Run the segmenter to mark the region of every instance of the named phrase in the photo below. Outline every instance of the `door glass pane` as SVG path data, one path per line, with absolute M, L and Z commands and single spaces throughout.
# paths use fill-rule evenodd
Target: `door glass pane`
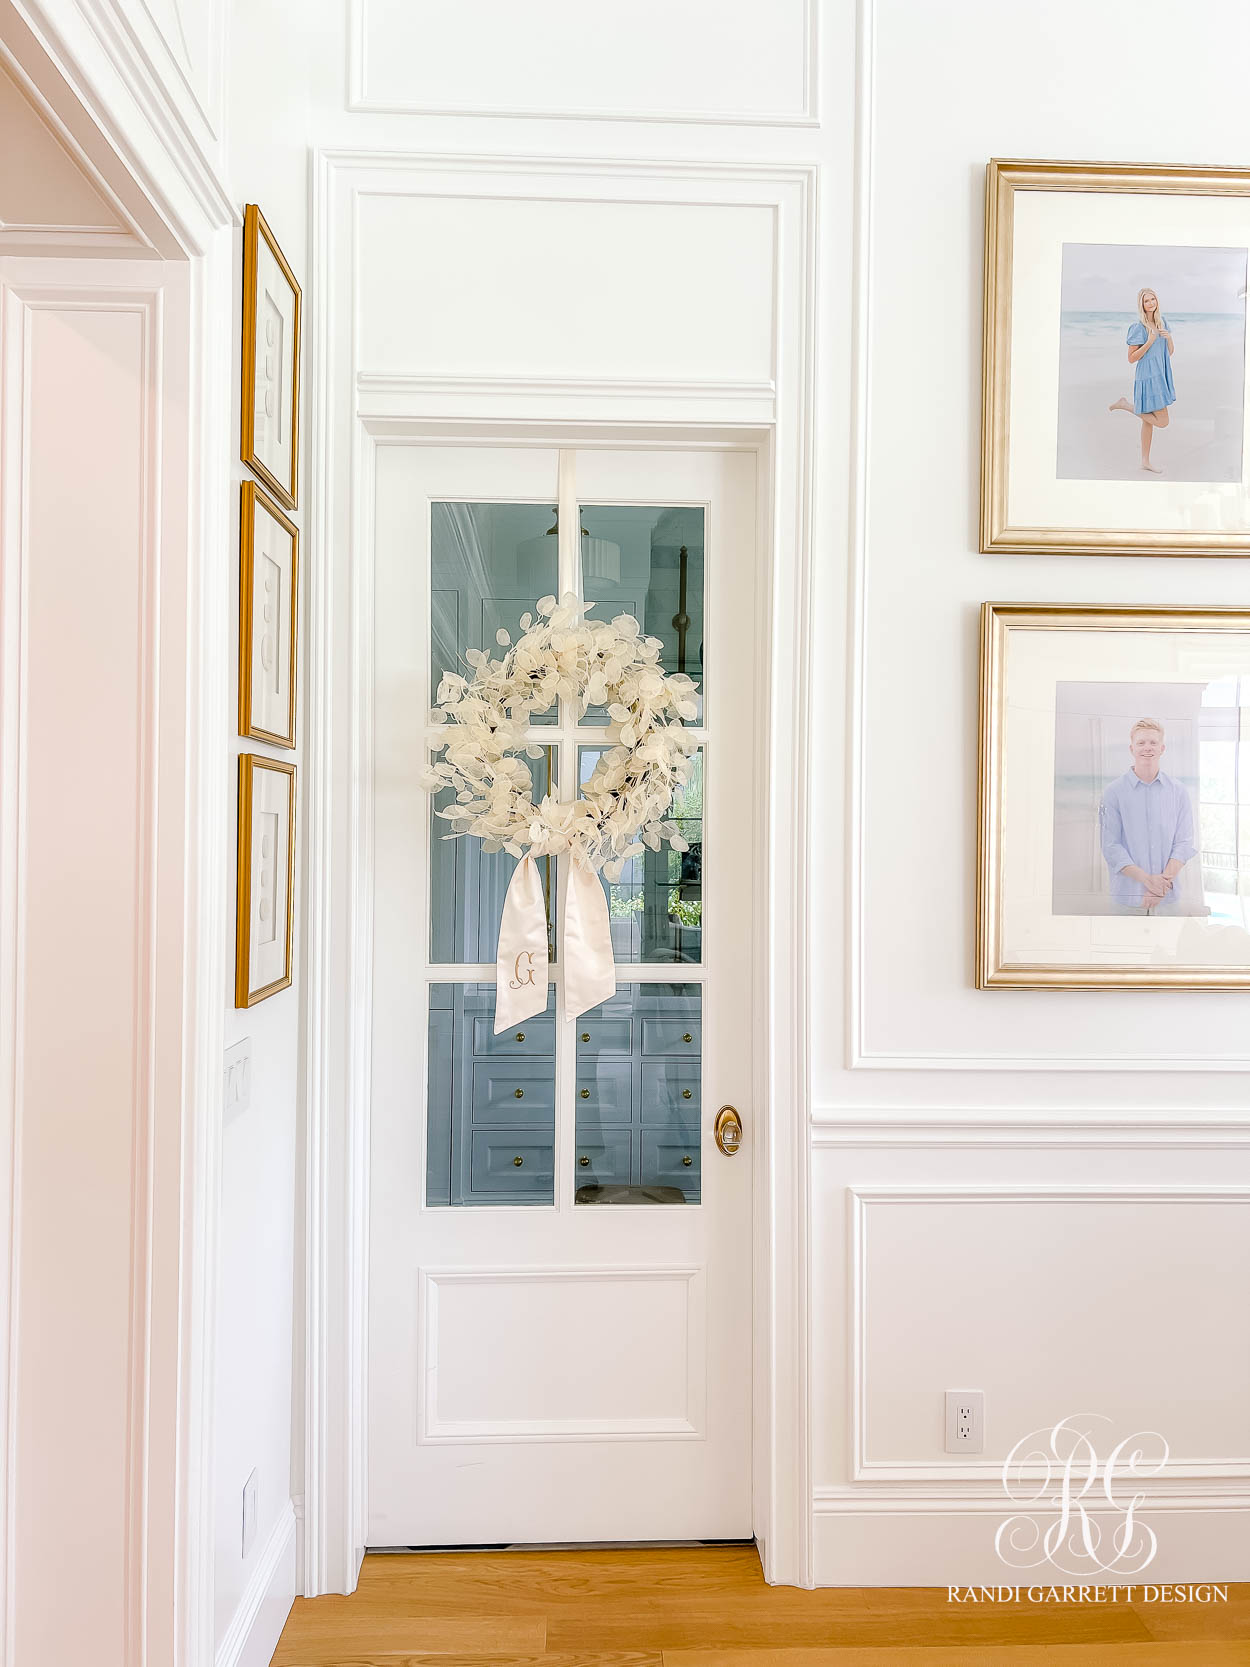
M 637 617 L 645 634 L 659 639 L 663 645 L 660 664 L 668 674 L 682 672 L 694 679 L 699 713 L 694 723 L 703 722 L 704 510 L 699 507 L 583 506 L 581 546 L 582 575 L 585 600 L 597 604 L 589 617 L 609 620 L 623 612 Z M 591 708 L 581 722 L 602 727 L 607 721 L 604 709 Z
M 694 753 L 691 778 L 675 797 L 667 818 L 676 823 L 689 848 L 681 853 L 667 844 L 627 861 L 619 881 L 600 880 L 607 892 L 614 958 L 619 963 L 701 962 L 702 956 L 702 915 L 703 749 Z M 585 786 L 606 748 L 582 745 L 579 750 L 579 787 Z
M 510 1204 L 552 1204 L 554 1200 L 555 1013 L 553 985 L 545 1013 L 494 1035 L 495 989 L 491 983 L 439 983 L 430 988 L 426 1200 L 429 1205 Z
M 476 647 L 497 658 L 503 651 L 496 634 L 503 627 L 515 639 L 521 614 L 533 611 L 538 598 L 558 592 L 558 538 L 555 532 L 555 505 L 437 502 L 432 505 L 431 548 L 431 700 L 435 699 L 440 680 L 446 671 L 467 674 L 466 651 Z M 531 716 L 533 724 L 555 724 L 559 713 L 554 709 Z
M 620 983 L 614 998 L 576 1019 L 576 1204 L 692 1204 L 700 1201 L 701 1109 L 701 986 L 688 984 Z
M 455 963 L 494 963 L 505 895 L 518 859 L 503 851 L 486 853 L 478 836 L 469 834 L 449 839 L 451 824 L 435 812 L 456 802 L 453 791 L 446 787 L 431 797 L 431 961 Z M 556 787 L 556 748 L 545 746 L 539 759 L 523 759 L 531 773 L 535 803 Z M 555 960 L 556 893 L 551 858 L 535 859 L 547 905 L 549 959 Z

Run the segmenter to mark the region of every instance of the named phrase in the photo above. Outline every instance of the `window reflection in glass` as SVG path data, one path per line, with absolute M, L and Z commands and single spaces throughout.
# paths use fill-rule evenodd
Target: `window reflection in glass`
M 698 985 L 621 983 L 614 997 L 576 1019 L 576 1082 L 575 1202 L 580 1205 L 692 1204 L 700 1202 L 701 1130 L 702 991 Z
M 431 507 L 432 700 L 445 671 L 467 674 L 466 651 L 476 648 L 495 656 L 502 652 L 496 634 L 502 627 L 515 639 L 521 614 L 533 611 L 538 598 L 558 591 L 558 540 L 554 505 L 453 502 L 435 502 Z M 559 713 L 555 709 L 532 717 L 533 724 L 555 724 Z
M 619 963 L 700 962 L 702 957 L 703 750 L 695 751 L 690 781 L 677 792 L 667 819 L 674 822 L 690 848 L 682 853 L 666 845 L 629 860 L 616 883 L 601 877 L 608 901 L 614 960 Z M 579 788 L 585 786 L 606 748 L 585 746 L 579 748 Z
M 586 506 L 581 509 L 581 555 L 584 598 L 596 604 L 589 617 L 609 619 L 623 612 L 637 617 L 645 634 L 659 639 L 663 645 L 660 663 L 667 673 L 683 672 L 695 680 L 699 713 L 693 723 L 703 722 L 704 510 L 696 506 Z M 602 727 L 607 718 L 601 709 L 589 709 L 581 722 Z

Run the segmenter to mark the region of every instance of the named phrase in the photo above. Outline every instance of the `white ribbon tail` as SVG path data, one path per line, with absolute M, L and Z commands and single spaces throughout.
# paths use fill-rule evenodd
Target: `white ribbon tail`
M 616 993 L 616 979 L 607 899 L 598 874 L 586 863 L 574 857 L 571 863 L 566 891 L 563 933 L 564 979 L 564 1016 L 569 1020 L 611 998 Z
M 496 1034 L 531 1016 L 543 1012 L 548 1002 L 548 965 L 546 912 L 540 879 L 533 859 L 527 853 L 518 864 L 509 883 L 501 919 L 496 966 L 496 1006 L 494 1030 Z

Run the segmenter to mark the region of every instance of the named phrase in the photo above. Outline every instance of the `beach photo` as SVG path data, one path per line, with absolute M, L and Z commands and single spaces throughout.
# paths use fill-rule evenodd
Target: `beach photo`
M 1228 678 L 1213 682 L 1060 681 L 1056 684 L 1052 906 L 1055 915 L 1111 915 L 1207 918 L 1215 925 L 1250 926 L 1250 724 L 1243 728 L 1241 699 L 1250 699 L 1249 679 Z
M 1056 475 L 1060 480 L 1163 480 L 1228 483 L 1242 480 L 1247 260 L 1246 248 L 1067 243 L 1062 248 L 1062 271 Z

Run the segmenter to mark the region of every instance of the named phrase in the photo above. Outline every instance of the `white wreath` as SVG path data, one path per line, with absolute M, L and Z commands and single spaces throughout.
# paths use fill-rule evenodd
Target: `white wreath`
M 508 652 L 497 661 L 478 648 L 465 652 L 473 675 L 444 674 L 430 716 L 450 732 L 430 750 L 443 755 L 422 778 L 428 790 L 455 789 L 456 803 L 435 812 L 453 827 L 444 838 L 479 835 L 485 850 L 538 857 L 568 851 L 616 881 L 626 861 L 666 841 L 679 852 L 689 848 L 674 822 L 666 819 L 677 789 L 689 780 L 696 743 L 679 721 L 698 717 L 695 682 L 684 674 L 665 674 L 659 665 L 661 640 L 642 635 L 638 619 L 623 613 L 609 622 L 585 619 L 592 606 L 567 593 L 558 603 L 551 595 L 536 602 L 538 618 L 523 613 L 517 642 L 502 628 L 496 642 Z M 532 716 L 550 710 L 559 698 L 579 702 L 579 717 L 591 707 L 607 707 L 609 744 L 578 798 L 560 802 L 548 795 L 535 805 L 531 773 L 518 755 L 540 758 L 544 749 L 526 736 Z

